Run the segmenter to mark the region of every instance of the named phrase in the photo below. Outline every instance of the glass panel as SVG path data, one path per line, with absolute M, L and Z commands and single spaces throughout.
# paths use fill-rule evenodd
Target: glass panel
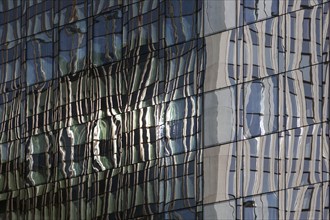
M 286 190 L 286 219 L 322 219 L 321 205 L 322 199 L 322 188 L 319 183 L 314 185 L 308 186 L 291 188 Z
M 302 10 L 287 15 L 286 30 L 286 45 L 287 49 L 286 58 L 286 63 L 287 71 L 312 65 L 318 63 L 322 62 L 322 46 L 321 48 L 322 40 L 322 6 L 316 6 L 311 9 Z
M 329 182 L 324 182 L 323 185 L 323 218 L 326 219 L 330 214 L 329 209 L 330 211 L 330 186 Z
M 28 86 L 41 82 L 49 80 L 52 78 L 53 66 L 53 32 L 49 31 L 27 38 L 26 53 L 27 51 L 27 59 L 26 63 L 27 67 L 27 75 L 26 80 Z
M 235 130 L 236 122 L 235 118 L 236 108 L 236 87 L 229 87 L 224 89 L 218 90 L 213 92 L 205 93 L 204 106 L 204 145 L 207 146 L 214 145 L 231 141 L 235 140 Z
M 63 76 L 72 73 L 76 72 L 85 68 L 86 66 L 86 45 L 87 31 L 86 20 L 78 22 L 65 26 L 60 29 L 59 63 L 60 75 Z
M 323 18 L 322 22 L 323 26 L 323 33 L 322 37 L 323 41 L 322 43 L 323 47 L 323 62 L 330 61 L 330 3 L 326 3 L 324 4 L 323 5 Z
M 278 18 L 273 18 L 262 22 L 260 22 L 244 27 L 244 77 L 244 81 L 249 81 L 257 78 L 261 78 L 278 73 L 278 58 L 279 54 L 278 37 Z
M 5 0 L 0 2 L 0 44 L 4 44 L 4 43 L 12 41 L 17 40 L 22 37 L 21 36 L 21 20 L 20 18 L 22 9 L 21 4 L 22 6 L 21 0 L 13 1 L 9 0 Z
M 89 2 L 89 4 L 88 5 L 88 0 L 83 0 L 65 1 L 61 1 L 63 0 L 59 1 L 59 24 L 60 26 L 77 21 L 77 20 L 81 20 L 89 16 L 91 7 Z
M 244 191 L 244 195 L 250 195 L 263 193 L 273 191 L 279 190 L 278 182 L 279 178 L 278 166 L 279 166 L 278 160 L 279 156 L 279 139 L 278 134 L 274 134 L 251 139 L 244 141 L 243 156 L 244 162 L 243 166 L 244 172 L 244 185 L 243 187 Z
M 100 119 L 102 120 L 98 120 L 95 127 L 94 128 L 94 136 L 93 138 L 97 140 L 109 140 L 112 132 L 112 128 L 111 121 L 109 121 L 105 119 Z
M 218 32 L 232 28 L 236 26 L 236 5 L 237 1 L 227 0 L 221 0 L 223 1 L 215 0 L 207 0 L 205 1 L 204 2 L 204 34 L 206 35 Z
M 278 195 L 277 191 L 272 193 L 265 194 L 258 196 L 248 197 L 244 198 L 243 205 L 244 209 L 243 214 L 244 212 L 244 219 L 277 219 L 279 218 L 278 207 Z
M 195 11 L 196 6 L 195 1 L 193 4 L 191 1 L 187 0 L 170 0 L 169 2 L 168 0 L 166 11 L 166 16 L 171 17 L 177 17 L 179 16 L 193 14 Z
M 189 0 L 171 0 L 166 2 L 166 20 L 165 26 L 166 30 L 165 37 L 166 43 L 168 46 L 182 42 L 186 42 L 196 37 L 196 30 L 197 32 L 196 23 L 197 19 L 196 18 L 196 7 L 197 5 L 195 1 L 193 3 Z
M 53 163 L 52 159 L 48 153 L 43 153 L 45 154 L 33 154 L 29 155 L 29 162 L 27 172 L 27 184 L 30 185 L 36 185 L 43 184 L 49 181 L 52 174 L 50 167 L 50 163 L 51 165 Z
M 322 137 L 321 128 L 323 128 L 319 125 L 310 126 L 292 130 L 287 131 L 285 136 L 286 140 L 286 182 L 286 188 L 292 187 L 320 182 L 322 179 Z
M 0 82 L 2 85 L 6 82 L 19 78 L 19 77 L 21 73 L 21 41 L 13 41 L 7 44 L 1 45 L 0 46 Z
M 46 153 L 50 151 L 53 144 L 55 140 L 53 139 L 55 138 L 53 133 L 46 133 L 42 134 L 34 136 L 31 137 L 30 142 L 28 148 L 29 148 L 29 152 L 32 154 Z
M 61 130 L 60 134 L 60 138 L 59 140 L 60 142 L 60 146 L 67 146 L 78 145 L 86 143 L 87 136 L 86 131 L 86 124 L 82 124 L 80 125 L 74 126 L 66 128 Z
M 235 200 L 231 200 L 229 201 L 218 203 L 208 205 L 204 205 L 204 209 L 203 210 L 204 216 L 203 216 L 205 220 L 225 219 L 229 220 L 232 219 L 232 220 L 236 219 L 236 202 Z
M 195 31 L 195 25 L 194 16 L 185 16 L 181 18 L 167 18 L 165 28 L 166 26 L 166 44 L 169 46 L 182 42 L 185 42 L 190 40 L 194 37 Z
M 169 212 L 162 215 L 164 215 L 164 219 L 188 219 L 195 220 L 196 218 L 196 212 L 195 208 L 190 208 L 192 209 L 185 209 L 173 212 Z
M 329 128 L 329 124 L 324 123 L 323 125 L 322 140 L 322 170 L 323 172 L 322 181 L 329 181 L 330 179 L 330 139 Z
M 317 5 L 323 2 L 326 2 L 323 0 L 286 0 L 288 1 L 283 1 L 285 5 L 286 11 L 285 13 L 295 11 L 302 9 L 307 9 L 311 7 L 312 6 Z
M 236 197 L 236 181 L 237 171 L 236 169 L 237 163 L 236 144 L 226 144 L 218 146 L 204 149 L 203 162 L 204 168 L 203 172 L 204 186 L 204 191 L 203 200 L 204 204 L 211 203 L 231 199 Z
M 315 123 L 320 122 L 322 113 L 322 100 L 321 96 L 322 92 L 322 64 L 313 66 L 290 72 L 287 74 L 286 105 L 286 128 L 288 129 L 302 126 Z
M 244 110 L 244 133 L 245 137 L 248 137 L 260 135 L 273 132 L 278 129 L 278 81 L 277 76 L 273 77 L 269 77 L 261 80 L 257 80 L 244 84 Z
M 330 69 L 330 65 L 328 64 L 323 64 L 323 89 L 323 100 L 322 98 L 323 104 L 322 102 L 323 106 L 322 112 L 323 114 L 322 121 L 329 121 L 330 117 L 330 73 L 329 75 Z
M 122 13 L 120 9 L 116 9 L 111 11 L 110 13 L 103 14 L 99 16 L 94 19 L 93 44 L 93 65 L 100 65 L 106 63 L 115 61 L 120 59 L 122 54 Z
M 242 0 L 240 1 L 244 1 L 244 19 L 245 23 L 251 23 L 260 20 L 277 15 L 278 13 L 278 2 L 280 1 L 259 0 Z
M 236 31 L 229 31 L 210 36 L 205 38 L 206 48 L 206 65 L 204 87 L 205 92 L 216 89 L 221 88 L 232 85 L 236 84 L 236 77 L 237 51 L 236 53 L 237 48 Z
M 58 155 L 61 160 L 59 160 L 59 164 L 56 168 L 58 169 L 57 173 L 57 180 L 59 180 L 73 177 L 78 176 L 89 173 L 92 171 L 88 169 L 87 170 L 88 156 L 88 152 L 86 151 L 87 145 L 77 145 L 72 147 L 70 146 L 63 146 L 59 147 L 59 151 Z
M 181 99 L 179 100 L 173 101 L 169 103 L 166 114 L 166 121 L 169 121 L 183 119 L 185 115 L 185 99 Z
M 135 3 L 130 5 L 123 10 L 128 10 L 129 25 L 125 24 L 125 26 L 123 29 L 125 35 L 124 40 L 125 56 L 129 57 L 136 56 L 149 53 L 158 49 L 158 44 L 161 43 L 158 36 L 159 22 L 160 19 L 159 14 L 160 8 L 157 1 L 144 0 L 146 1 L 139 1 Z
M 118 6 L 121 5 L 123 0 L 114 0 L 110 1 L 98 0 L 93 0 L 93 15 L 96 15 L 104 12 L 107 11 L 111 10 L 114 6 Z
M 28 36 L 34 34 L 44 31 L 50 30 L 53 26 L 54 17 L 53 10 L 53 1 L 41 1 L 37 2 L 32 0 L 28 0 L 26 4 L 27 10 L 27 34 Z

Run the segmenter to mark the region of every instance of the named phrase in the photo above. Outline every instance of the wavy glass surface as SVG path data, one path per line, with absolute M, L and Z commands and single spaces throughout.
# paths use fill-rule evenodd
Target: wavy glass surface
M 235 101 L 236 97 L 236 87 L 234 86 L 218 90 L 214 92 L 205 93 L 204 106 L 204 110 L 205 114 L 204 119 L 204 123 L 205 139 L 204 143 L 205 147 L 228 142 L 236 140 L 236 128 L 235 130 L 236 123 L 236 119 L 235 115 L 237 110 Z M 223 126 L 225 124 L 228 126 Z
M 94 19 L 93 44 L 93 65 L 101 65 L 107 63 L 116 61 L 121 59 L 122 53 L 122 13 L 120 9 L 117 9 L 105 14 L 100 15 Z
M 244 198 L 243 203 L 243 218 L 246 219 L 277 219 L 279 218 L 279 214 L 278 207 L 279 206 L 278 199 L 278 193 L 274 192 L 265 194 L 249 197 Z
M 18 1 L 2 1 L 0 4 L 0 44 L 4 44 L 8 42 L 20 39 L 22 37 L 21 20 L 22 4 L 21 0 L 16 0 Z
M 315 125 L 288 131 L 286 135 L 286 140 L 287 144 L 286 151 L 286 187 L 292 187 L 311 184 L 323 181 L 322 180 L 322 161 L 321 157 L 322 153 L 322 140 L 321 125 Z
M 243 155 L 244 155 L 243 161 L 244 179 L 243 190 L 244 196 L 246 196 L 270 192 L 275 191 L 279 189 L 278 181 L 280 177 L 278 167 L 279 169 L 279 145 L 280 139 L 278 134 L 273 134 L 251 139 L 244 141 Z
M 233 199 L 240 196 L 240 190 L 237 189 L 240 185 L 237 180 L 239 173 L 237 169 L 242 162 L 239 152 L 240 147 L 239 143 L 229 143 L 231 144 L 226 144 L 215 147 L 205 149 L 203 157 L 204 166 L 203 170 L 205 180 L 211 180 L 204 182 L 204 194 L 203 198 L 204 204 L 207 204 L 226 200 Z
M 329 0 L 144 0 L 28 0 L 0 0 L 0 219 L 251 219 L 327 219 L 329 215 L 329 157 L 329 83 Z
M 323 5 L 323 12 L 322 25 L 323 25 L 322 29 L 323 31 L 322 36 L 323 42 L 322 40 L 323 50 L 323 62 L 329 61 L 330 59 L 330 3 L 326 3 L 324 4 Z
M 244 12 L 243 11 L 244 17 L 244 23 L 251 23 L 260 20 L 278 15 L 278 7 L 279 1 L 260 0 L 241 0 L 241 4 L 243 4 Z
M 279 60 L 279 45 L 278 34 L 279 18 L 273 18 L 265 21 L 252 24 L 244 27 L 244 55 L 243 53 L 244 61 L 244 81 L 249 81 L 253 79 L 261 78 L 273 75 L 279 72 L 278 67 L 279 63 L 278 58 Z
M 86 67 L 87 40 L 87 21 L 83 20 L 75 23 L 64 26 L 59 30 L 59 37 L 60 41 L 59 52 L 59 66 L 60 76 L 66 75 L 70 73 L 78 72 Z
M 204 208 L 204 214 L 203 218 L 206 219 L 218 219 L 222 218 L 227 219 L 236 219 L 236 212 L 235 205 L 236 207 L 235 200 L 229 200 L 231 201 L 227 201 L 213 204 L 205 205 Z
M 222 1 L 214 0 L 206 0 L 204 3 L 204 31 L 205 35 L 207 35 L 219 32 L 225 30 L 233 28 L 240 25 L 236 25 L 236 5 L 239 3 L 236 1 L 226 0 Z
M 166 16 L 165 25 L 166 30 L 165 35 L 166 45 L 169 46 L 179 43 L 183 42 L 188 41 L 195 38 L 198 30 L 200 28 L 197 22 L 197 18 L 196 16 L 201 14 L 202 12 L 197 1 L 193 2 L 186 0 L 180 0 L 176 1 L 166 1 L 165 18 Z
M 287 15 L 286 30 L 286 45 L 287 49 L 286 60 L 287 71 L 288 71 L 308 66 L 322 62 L 322 45 L 321 47 L 322 39 L 322 6 L 316 6 L 304 10 L 300 10 L 296 12 L 291 13 Z
M 286 200 L 287 204 L 286 209 L 286 218 L 290 218 L 294 219 L 299 218 L 303 219 L 308 218 L 318 219 L 322 219 L 322 211 L 324 210 L 322 206 L 322 188 L 320 184 L 315 184 L 315 185 L 299 187 L 288 189 L 286 195 Z
M 278 77 L 269 77 L 261 80 L 257 80 L 244 84 L 244 136 L 247 137 L 257 136 L 269 133 L 275 132 L 278 128 L 278 107 L 279 109 L 278 96 L 279 93 L 278 88 Z
M 206 44 L 206 68 L 204 86 L 204 91 L 206 92 L 211 90 L 218 89 L 228 86 L 233 85 L 237 83 L 237 68 L 236 70 L 237 62 L 237 58 L 239 44 L 238 42 L 236 30 L 228 31 L 213 35 L 205 38 Z
M 283 5 L 284 3 L 284 8 L 286 11 L 287 12 L 291 12 L 296 11 L 302 9 L 308 8 L 312 6 L 314 6 L 327 1 L 321 0 L 289 0 L 282 3 Z
M 27 28 L 26 34 L 27 36 L 52 29 L 54 24 L 54 4 L 57 4 L 53 1 L 41 1 L 31 0 L 26 2 L 26 9 L 27 25 L 26 30 Z M 43 9 L 41 12 L 39 8 Z
M 45 81 L 52 79 L 53 67 L 53 31 L 45 32 L 27 38 L 26 47 L 26 54 L 27 52 L 26 61 L 26 67 L 27 77 L 26 75 L 27 86 L 33 85 L 33 84 Z
M 160 7 L 162 7 L 158 1 L 145 0 L 145 1 L 136 2 L 132 4 L 127 5 L 124 9 L 127 13 L 128 23 L 124 17 L 123 34 L 124 37 L 123 42 L 123 52 L 126 57 L 138 56 L 141 55 L 148 54 L 159 49 L 160 42 L 158 39 L 161 37 L 159 31 L 160 24 L 159 21 L 161 12 Z M 161 4 L 165 4 L 169 4 L 166 1 Z
M 6 44 L 0 45 L 0 56 L 1 54 L 0 63 L 0 81 L 2 85 L 7 82 L 14 80 L 20 77 L 21 73 L 21 64 L 20 66 L 21 59 L 21 55 L 20 57 L 21 51 L 21 40 L 17 41 L 10 42 Z
M 322 113 L 322 121 L 329 121 L 330 113 L 330 88 L 330 83 L 329 64 L 323 64 L 323 75 L 322 90 L 323 94 L 322 101 L 323 106 Z
M 115 6 L 122 5 L 123 0 L 104 1 L 102 0 L 95 0 L 92 2 L 93 6 L 93 15 L 100 14 L 107 11 L 113 7 Z
M 317 65 L 309 67 L 287 73 L 287 78 L 286 85 L 287 83 L 286 98 L 286 116 L 287 128 L 293 128 L 315 123 L 320 122 L 322 113 L 322 100 L 321 96 L 322 92 L 322 65 Z
M 72 1 L 58 1 L 58 13 L 57 15 L 59 20 L 58 21 L 59 25 L 63 25 L 87 18 L 89 16 L 91 8 L 88 0 L 76 0 Z

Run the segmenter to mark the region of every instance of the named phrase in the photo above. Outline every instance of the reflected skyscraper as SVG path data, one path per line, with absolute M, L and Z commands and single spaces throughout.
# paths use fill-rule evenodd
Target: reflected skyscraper
M 204 32 L 206 61 L 203 100 L 203 177 L 203 210 L 205 219 L 329 219 L 329 34 L 329 1 L 293 1 L 289 0 L 277 1 L 262 0 L 258 1 L 219 1 L 205 0 L 204 5 Z M 219 14 L 215 11 L 221 11 L 224 16 L 222 22 L 218 22 Z
M 0 5 L 0 219 L 258 219 L 329 219 L 329 155 L 329 68 L 330 2 L 325 0 L 82 0 L 1 0 Z

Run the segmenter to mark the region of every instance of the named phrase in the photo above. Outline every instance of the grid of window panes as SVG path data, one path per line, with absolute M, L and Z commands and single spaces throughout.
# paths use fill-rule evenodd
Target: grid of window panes
M 203 124 L 203 178 L 204 182 L 203 213 L 204 219 L 329 219 L 330 182 L 329 175 L 329 76 L 330 2 L 326 0 L 285 0 L 281 1 L 261 0 L 204 0 L 204 30 L 206 50 L 204 90 Z
M 0 218 L 57 219 L 77 218 L 81 219 L 102 218 L 120 219 L 151 218 L 171 219 L 176 218 L 195 219 L 202 216 L 202 176 L 201 125 L 204 42 L 202 36 L 202 0 L 78 0 L 2 0 L 0 4 L 0 194 Z
M 73 218 L 89 219 L 94 218 L 129 219 L 144 218 L 183 219 L 329 219 L 330 188 L 329 163 L 329 120 L 330 0 L 82 0 L 1 0 L 0 5 L 0 218 L 56 219 Z

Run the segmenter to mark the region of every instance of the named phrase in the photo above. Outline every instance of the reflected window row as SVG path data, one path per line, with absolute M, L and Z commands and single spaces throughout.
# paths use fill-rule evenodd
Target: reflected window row
M 32 120 L 22 132 L 20 129 L 13 129 L 14 132 L 20 133 L 25 131 L 27 136 L 35 135 L 31 141 L 35 145 L 41 147 L 49 153 L 38 152 L 43 149 L 36 149 L 35 161 L 31 156 L 31 167 L 35 167 L 36 172 L 32 173 L 30 177 L 32 182 L 36 183 L 45 181 L 48 179 L 39 174 L 48 173 L 52 163 L 49 155 L 52 150 L 54 142 L 58 147 L 63 149 L 59 151 L 59 158 L 66 157 L 65 161 L 70 161 L 73 163 L 65 167 L 70 170 L 74 168 L 74 172 L 70 174 L 79 173 L 84 170 L 86 159 L 90 156 L 80 158 L 85 152 L 70 153 L 70 149 L 85 148 L 84 146 L 93 149 L 95 164 L 102 170 L 120 166 L 124 164 L 129 164 L 149 161 L 161 157 L 196 151 L 198 148 L 198 137 L 200 133 L 198 126 L 198 117 L 189 115 L 190 114 L 196 114 L 192 111 L 185 112 L 184 109 L 191 109 L 186 107 L 177 107 L 183 112 L 174 116 L 181 115 L 178 119 L 171 116 L 176 106 L 171 106 L 171 114 L 163 116 L 168 122 L 164 122 L 158 126 L 154 126 L 155 116 L 155 112 L 148 112 L 154 108 L 150 107 L 141 110 L 141 115 L 135 114 L 139 112 L 133 112 L 113 117 L 105 118 L 99 121 L 98 126 L 93 126 L 93 121 L 83 125 L 79 122 L 73 126 L 58 130 L 54 126 L 45 124 L 40 129 Z M 1 139 L 1 144 L 22 137 L 19 135 L 13 135 L 12 132 L 4 132 Z M 44 140 L 45 136 L 41 133 L 46 131 L 55 132 L 60 136 L 54 136 L 55 140 Z M 93 134 L 91 141 L 87 130 L 92 128 Z M 40 160 L 41 166 L 32 166 Z M 30 117 L 28 121 L 34 118 L 40 120 L 43 118 Z M 126 150 L 122 146 L 130 146 Z M 145 122 L 145 118 L 151 118 Z M 76 157 L 78 161 L 74 162 Z M 188 100 L 184 100 L 189 104 Z M 45 115 L 49 114 L 46 111 Z M 32 131 L 28 132 L 29 128 Z
M 308 186 L 291 188 L 281 191 L 277 191 L 254 196 L 247 197 L 240 199 L 226 201 L 218 203 L 204 205 L 204 219 L 280 219 L 325 219 L 328 217 L 329 211 L 329 194 L 330 192 L 329 183 L 323 184 L 316 184 Z
M 35 195 L 41 198 L 47 196 L 48 192 L 54 196 L 52 201 L 58 204 L 76 200 L 80 198 L 91 198 L 101 196 L 99 199 L 103 200 L 103 196 L 112 201 L 118 201 L 111 205 L 111 210 L 102 210 L 109 213 L 126 210 L 132 212 L 135 206 L 142 208 L 154 204 L 156 205 L 151 213 L 144 213 L 144 215 L 186 208 L 188 203 L 191 208 L 197 204 L 194 202 L 195 190 L 194 157 L 190 158 L 191 162 L 185 161 L 182 165 L 178 164 L 173 166 L 169 164 L 165 167 L 158 167 L 157 161 L 151 161 L 147 164 L 143 163 L 132 165 L 126 167 L 81 176 L 59 181 L 54 184 L 38 185 L 45 182 L 41 180 L 43 179 L 48 172 L 41 172 L 44 162 L 50 159 L 44 157 L 36 151 L 27 158 L 29 172 L 27 177 L 32 180 L 29 184 L 36 185 L 39 189 L 37 193 L 29 194 L 29 198 Z M 167 173 L 171 170 L 175 173 L 184 170 L 187 172 L 184 176 L 179 176 L 170 180 L 165 174 L 165 179 L 159 179 L 158 172 L 163 173 Z M 39 138 L 32 138 L 30 144 L 29 149 L 33 151 L 39 149 L 33 148 L 33 144 L 39 144 L 38 141 L 48 141 L 49 136 L 43 140 Z M 123 190 L 127 191 L 129 196 L 127 198 L 128 203 L 123 204 L 116 198 L 122 195 Z M 85 190 L 87 179 L 91 178 L 92 184 L 88 194 L 79 194 Z M 31 201 L 31 204 L 26 209 L 43 208 L 47 203 L 40 204 L 35 206 L 35 201 Z M 118 183 L 124 181 L 128 184 L 120 188 Z M 62 169 L 60 161 L 59 166 L 59 172 L 64 171 L 64 166 Z M 31 187 L 26 189 L 32 191 L 37 188 Z M 3 205 L 8 208 L 11 207 L 9 203 Z M 142 214 L 135 213 L 137 217 Z M 170 163 L 176 163 L 173 159 Z M 61 179 L 61 173 L 57 176 Z M 186 157 L 182 154 L 181 159 Z M 112 207 L 117 205 L 122 207 Z M 55 186 L 54 189 L 49 186 Z M 71 165 L 74 163 L 70 160 Z M 168 186 L 176 186 L 173 188 Z M 170 197 L 175 195 L 175 198 Z
M 235 28 L 243 26 L 249 24 L 281 15 L 290 13 L 294 13 L 297 11 L 301 11 L 317 6 L 321 7 L 325 5 L 325 9 L 328 10 L 325 3 L 328 1 L 316 0 L 290 0 L 286 1 L 252 0 L 246 0 L 234 1 L 226 0 L 222 1 L 214 0 L 206 0 L 203 5 L 204 11 L 204 32 L 206 36 L 212 34 Z
M 275 76 L 254 80 L 246 83 L 228 87 L 204 93 L 204 118 L 205 146 L 210 146 L 262 135 L 293 128 L 319 123 L 328 119 L 329 111 L 329 94 L 328 65 L 322 64 L 304 68 Z M 224 127 L 223 124 L 230 125 Z
M 319 5 L 307 9 L 276 17 L 212 35 L 205 38 L 206 48 L 206 66 L 204 91 L 209 91 L 222 88 L 240 83 L 247 82 L 252 80 L 299 69 L 324 62 L 326 63 L 328 59 L 329 45 L 329 9 L 330 3 Z
M 21 66 L 21 48 L 20 41 L 14 41 L 2 46 L 1 44 L 0 49 L 0 53 L 1 57 L 0 64 L 0 84 L 8 83 L 9 82 L 20 78 Z
M 23 31 L 23 37 L 26 34 L 28 36 L 42 32 L 48 31 L 52 29 L 54 25 L 55 16 L 54 15 L 54 8 L 56 3 L 53 1 L 43 1 L 32 0 L 28 1 L 22 1 L 24 10 L 26 10 L 26 14 L 22 20 L 23 26 L 23 30 L 25 30 L 25 33 Z
M 194 67 L 192 64 L 195 59 L 194 49 L 191 51 L 187 50 L 185 55 L 178 60 L 173 59 L 169 62 L 181 70 L 183 75 L 173 79 L 167 84 L 164 78 L 161 83 L 156 81 L 161 70 L 158 70 L 156 57 L 151 57 L 146 63 L 141 62 L 139 58 L 136 59 L 137 65 L 132 67 L 136 73 L 133 79 L 127 79 L 136 82 L 140 82 L 142 77 L 145 84 L 134 83 L 129 94 L 122 93 L 125 81 L 121 78 L 122 74 L 107 75 L 108 80 L 114 87 L 108 90 L 99 86 L 97 82 L 103 83 L 97 75 L 93 76 L 86 75 L 82 72 L 72 75 L 65 76 L 59 81 L 49 81 L 37 92 L 31 92 L 34 88 L 34 86 L 27 87 L 27 98 L 22 101 L 26 103 L 27 131 L 40 127 L 36 122 L 43 123 L 47 125 L 54 123 L 57 125 L 52 129 L 56 129 L 91 120 L 92 117 L 104 117 L 103 114 L 110 116 L 120 114 L 124 111 L 130 111 L 143 108 L 157 104 L 163 99 L 170 101 L 175 99 L 177 103 L 182 103 L 188 107 L 181 108 L 194 113 L 194 107 L 197 103 L 199 99 L 194 96 L 193 85 Z M 150 75 L 142 70 L 146 68 L 151 68 Z M 175 78 L 174 69 L 170 72 L 171 76 Z M 169 108 L 176 111 L 173 103 Z M 184 96 L 188 102 L 184 104 L 183 99 Z M 125 110 L 127 105 L 134 107 Z M 88 83 L 91 79 L 96 85 Z M 136 102 L 137 98 L 140 98 L 142 102 Z M 172 115 L 181 115 L 172 111 Z M 189 73 L 183 73 L 186 71 L 193 71 Z M 121 89 L 119 90 L 115 89 L 116 86 Z M 191 117 L 190 113 L 185 117 Z M 163 92 L 168 90 L 169 94 Z M 103 115 L 97 116 L 100 112 Z M 108 96 L 109 92 L 113 96 Z M 55 116 L 57 120 L 52 120 Z M 92 73 L 99 74 L 96 71 Z M 167 96 L 158 96 L 163 94 Z M 172 94 L 175 94 L 174 98 Z M 41 130 L 36 133 L 40 133 Z M 141 87 L 148 86 L 145 88 Z
M 17 1 L 13 4 L 10 0 L 6 0 L 1 4 L 2 11 L 10 13 L 11 16 L 4 16 L 12 19 L 19 18 L 23 7 L 26 12 L 22 17 L 27 17 L 27 21 L 22 20 L 23 24 L 27 31 L 28 35 L 50 30 L 55 24 L 60 26 L 75 22 L 110 11 L 114 8 L 128 8 L 128 20 L 137 16 L 147 14 L 154 10 L 160 11 L 158 4 L 162 5 L 161 9 L 166 18 L 167 29 L 165 33 L 169 45 L 189 40 L 200 32 L 200 28 L 201 22 L 197 14 L 203 14 L 207 18 L 204 19 L 205 33 L 207 35 L 221 31 L 230 29 L 262 20 L 275 16 L 287 13 L 294 13 L 298 11 L 317 6 L 323 7 L 321 0 L 297 1 L 292 0 L 283 2 L 263 0 L 261 1 L 242 0 L 237 2 L 227 1 L 207 0 L 203 6 L 204 12 L 202 10 L 202 4 L 198 0 L 192 4 L 190 0 L 179 0 L 162 2 L 145 0 L 141 2 L 124 3 L 120 0 L 108 2 L 98 1 L 81 0 L 73 2 L 70 1 L 54 3 L 51 1 L 29 1 L 25 2 Z M 8 31 L 2 31 L 1 43 L 21 38 L 20 31 L 16 33 L 10 30 L 20 30 L 14 26 L 20 27 L 21 23 L 5 22 L 8 24 L 2 26 Z M 176 33 L 177 39 L 171 38 L 173 33 Z M 280 7 L 283 12 L 279 12 Z M 220 11 L 224 13 L 216 13 Z M 17 22 L 21 19 L 16 19 Z
M 209 146 L 233 141 L 251 137 L 263 135 L 268 133 L 272 133 L 278 130 L 279 110 L 279 84 L 277 75 L 272 77 L 268 77 L 261 80 L 255 80 L 245 84 L 234 86 L 210 92 L 204 94 L 204 122 L 205 126 L 204 130 L 205 134 L 205 146 Z M 221 126 L 225 124 L 230 126 Z
M 58 75 L 62 77 L 68 75 L 87 69 L 88 58 L 87 57 L 87 25 L 85 20 L 63 26 L 59 31 L 59 44 L 58 59 L 56 55 L 56 46 L 52 43 L 56 37 L 53 31 L 42 32 L 27 38 L 24 41 L 24 51 L 27 55 L 23 63 L 26 71 L 26 77 L 21 78 L 21 81 L 28 86 L 48 81 Z M 122 30 L 109 30 L 115 28 L 109 25 L 108 31 L 99 33 L 96 31 L 93 40 L 93 55 L 91 54 L 93 62 L 96 66 L 118 61 L 122 60 Z M 20 41 L 9 43 L 10 49 L 4 46 L 0 52 L 4 54 L 5 59 L 1 64 L 1 82 L 6 83 L 20 77 L 21 59 Z M 187 53 L 179 59 L 167 61 L 174 65 L 178 65 L 175 62 L 180 60 L 180 64 L 177 67 L 181 70 L 187 69 L 192 72 L 193 64 L 196 58 L 196 53 L 195 48 L 191 48 L 192 54 Z M 102 27 L 108 22 L 98 21 Z M 192 59 L 187 64 L 186 59 Z M 59 67 L 58 74 L 55 66 Z M 168 69 L 173 72 L 176 69 Z M 96 30 L 103 30 L 101 27 Z M 165 50 L 173 50 L 169 48 Z M 8 71 L 12 73 L 10 75 Z
M 21 171 L 21 167 L 19 165 L 24 159 L 22 155 L 22 151 L 20 145 L 20 140 L 9 142 L 0 144 L 1 157 L 0 160 L 0 193 L 6 192 L 9 191 L 18 190 L 23 187 L 23 183 L 22 179 L 20 175 Z
M 203 153 L 204 203 L 211 203 L 264 193 L 277 190 L 311 185 L 317 183 L 329 181 L 330 166 L 329 165 L 329 127 L 328 123 L 322 123 L 294 129 L 283 132 L 262 136 L 227 144 L 220 145 L 204 149 Z

